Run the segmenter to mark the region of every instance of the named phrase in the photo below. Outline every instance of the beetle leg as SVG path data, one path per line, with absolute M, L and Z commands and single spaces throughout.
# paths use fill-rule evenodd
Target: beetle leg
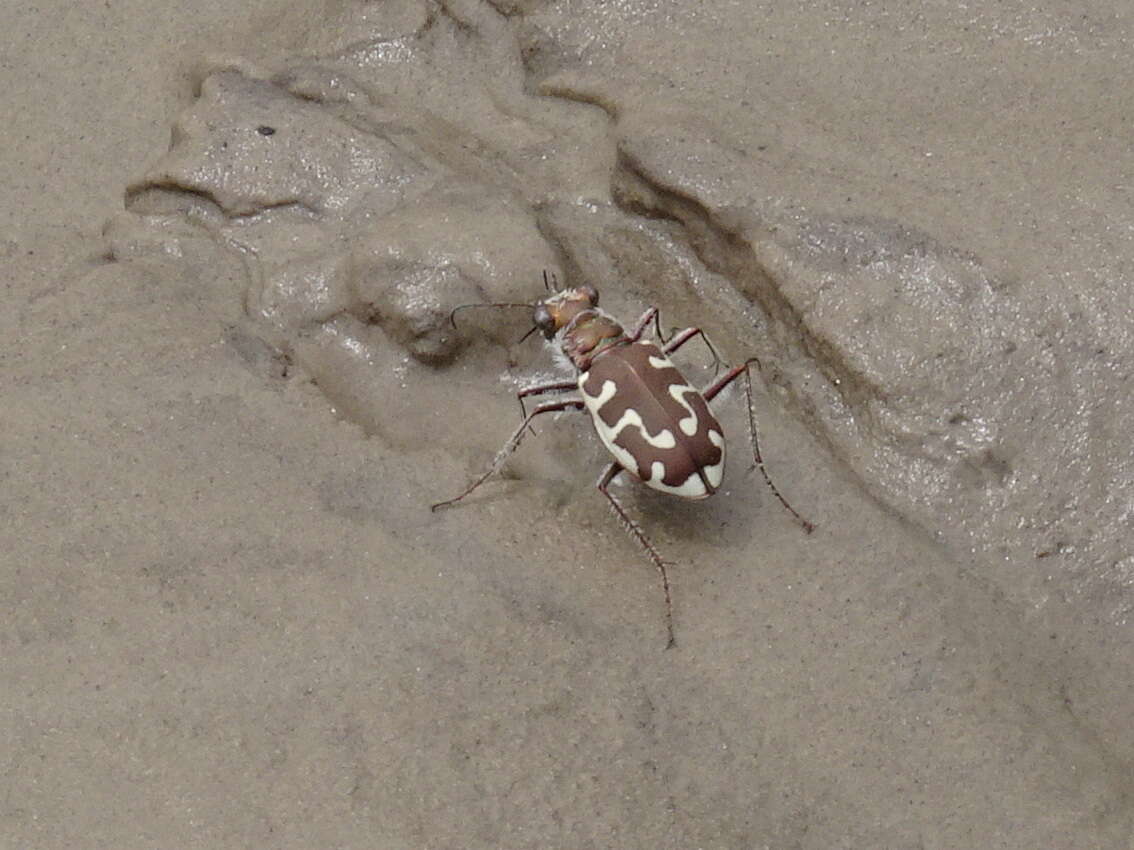
M 431 505 L 431 511 L 450 506 L 462 500 L 497 472 L 510 455 L 517 449 L 532 420 L 537 416 L 545 413 L 572 409 L 583 409 L 585 405 L 581 399 L 569 399 L 564 401 L 548 402 L 538 405 L 524 420 L 497 454 L 487 471 L 483 474 L 457 496 Z
M 701 394 L 708 402 L 743 373 L 745 377 L 745 392 L 754 462 L 761 472 L 768 487 L 780 502 L 802 526 L 807 533 L 814 531 L 814 524 L 800 515 L 784 498 L 773 483 L 763 461 L 759 446 L 752 400 L 752 385 L 750 371 L 751 364 L 755 363 L 760 366 L 759 358 L 752 357 L 739 366 L 734 367 Z
M 637 321 L 631 331 L 625 336 L 635 343 L 641 336 L 645 329 L 651 321 L 655 321 L 655 329 L 660 340 L 661 334 L 659 319 L 659 311 L 657 307 L 650 306 Z
M 670 354 L 677 350 L 692 338 L 699 335 L 713 357 L 715 374 L 718 372 L 723 361 L 707 336 L 700 328 L 687 328 L 678 332 L 666 340 L 662 332 L 660 324 L 660 313 L 657 307 L 650 307 L 638 320 L 633 328 L 626 336 L 632 341 L 637 342 L 651 321 L 654 323 L 656 336 L 661 343 L 665 353 Z
M 521 418 L 525 418 L 528 414 L 523 400 L 527 397 L 552 392 L 564 392 L 578 389 L 578 383 L 576 379 L 572 381 L 566 381 L 550 383 L 531 387 L 520 390 L 516 394 L 521 410 Z M 534 427 L 529 425 L 529 430 L 533 436 L 536 434 Z
M 578 380 L 570 380 L 538 385 L 522 389 L 516 393 L 517 398 L 520 404 L 522 415 L 525 418 L 527 414 L 524 403 L 524 398 L 551 392 L 563 392 L 578 389 Z
M 604 471 L 597 483 L 597 489 L 606 497 L 625 528 L 641 545 L 657 569 L 661 577 L 666 606 L 667 650 L 675 645 L 671 595 L 666 563 L 639 525 L 627 513 L 620 503 L 608 489 L 609 485 L 618 474 L 623 471 L 623 467 L 617 461 L 611 463 Z
M 694 327 L 681 330 L 662 346 L 665 353 L 670 354 L 677 350 L 692 338 L 699 335 L 713 357 L 714 365 L 714 376 L 718 373 L 723 362 L 715 348 L 705 333 L 699 328 Z
M 755 363 L 762 369 L 759 359 L 753 356 L 740 365 L 732 368 L 724 375 L 707 388 L 700 393 L 706 401 L 710 401 L 734 381 L 742 374 L 747 374 L 752 363 Z M 748 387 L 751 383 L 749 379 Z

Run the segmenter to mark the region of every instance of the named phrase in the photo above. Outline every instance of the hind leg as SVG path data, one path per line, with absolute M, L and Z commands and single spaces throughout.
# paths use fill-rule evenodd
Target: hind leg
M 814 524 L 800 515 L 779 492 L 766 469 L 759 447 L 755 417 L 753 412 L 750 367 L 753 362 L 759 364 L 758 358 L 750 358 L 745 363 L 730 370 L 702 393 L 705 400 L 710 401 L 742 374 L 745 376 L 746 401 L 748 414 L 752 452 L 755 465 L 759 468 L 768 487 L 783 506 L 800 524 L 808 534 L 814 530 Z
M 611 482 L 624 468 L 617 462 L 612 462 L 604 471 L 597 483 L 597 488 L 607 499 L 626 530 L 642 547 L 658 571 L 662 581 L 666 608 L 667 650 L 676 644 L 674 633 L 671 594 L 666 564 L 651 541 L 645 534 L 637 522 L 632 519 L 617 499 L 608 489 Z

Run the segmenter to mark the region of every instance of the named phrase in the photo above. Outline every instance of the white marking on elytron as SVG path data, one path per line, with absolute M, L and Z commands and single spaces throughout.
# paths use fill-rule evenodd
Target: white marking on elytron
M 707 435 L 709 440 L 721 450 L 721 458 L 717 464 L 706 466 L 702 470 L 710 486 L 715 489 L 719 489 L 723 476 L 725 457 L 725 443 L 723 434 L 714 429 L 710 429 Z
M 594 418 L 596 430 L 608 445 L 614 442 L 624 428 L 632 425 L 636 427 L 645 442 L 658 449 L 667 450 L 676 447 L 676 440 L 672 432 L 664 428 L 655 435 L 649 433 L 639 413 L 632 408 L 627 409 L 617 423 L 610 427 L 598 417 L 598 412 L 617 392 L 615 381 L 605 380 L 598 396 L 589 396 L 583 391 L 584 399 Z
M 585 404 L 591 415 L 596 432 L 605 446 L 615 459 L 631 474 L 640 478 L 639 467 L 637 461 L 629 451 L 622 447 L 615 444 L 609 428 L 602 420 L 599 414 L 599 409 L 617 393 L 615 382 L 611 380 L 604 381 L 598 396 L 593 396 L 587 393 L 584 387 L 588 373 L 584 372 L 579 375 L 578 385 Z
M 623 429 L 631 425 L 635 426 L 644 440 L 653 447 L 665 450 L 674 448 L 676 444 L 675 438 L 671 431 L 664 429 L 654 436 L 649 434 L 638 412 L 631 408 L 626 410 L 620 419 L 613 427 L 609 427 L 610 436 L 611 440 L 616 439 Z M 603 422 L 601 428 L 608 428 Z
M 692 473 L 683 483 L 677 486 L 671 486 L 664 483 L 665 468 L 663 463 L 659 461 L 654 461 L 651 467 L 651 478 L 644 482 L 650 487 L 666 493 L 693 500 L 705 498 L 710 495 L 701 478 L 696 472 Z
M 695 394 L 699 391 L 687 384 L 671 384 L 668 389 L 671 396 L 688 411 L 689 416 L 681 419 L 678 424 L 683 433 L 691 437 L 698 431 L 698 417 L 690 404 L 683 398 L 687 394 Z
M 617 388 L 615 382 L 611 380 L 604 381 L 597 396 L 592 396 L 587 393 L 584 387 L 588 373 L 584 373 L 579 376 L 578 383 L 580 390 L 584 396 L 585 402 L 592 413 L 596 413 L 600 409 L 617 393 Z

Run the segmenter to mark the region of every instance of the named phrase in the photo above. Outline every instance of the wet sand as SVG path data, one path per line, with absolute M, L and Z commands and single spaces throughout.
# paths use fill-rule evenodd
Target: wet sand
M 6 739 L 0 843 L 15 847 L 347 847 L 1126 848 L 1131 846 L 1132 512 L 1129 144 L 1131 15 L 1108 10 L 999 4 L 994 11 L 829 3 L 796 8 L 731 3 L 405 3 L 262 3 L 238 15 L 223 7 L 13 8 L 2 13 L 12 40 L 0 247 L 11 308 L 4 313 L 2 676 Z M 724 490 L 704 503 L 679 502 L 627 482 L 616 491 L 671 563 L 678 646 L 667 651 L 659 579 L 592 487 L 606 456 L 585 419 L 567 414 L 539 426 L 497 478 L 456 508 L 434 515 L 429 503 L 457 494 L 492 458 L 517 421 L 516 389 L 559 373 L 521 310 L 465 310 L 455 330 L 447 317 L 456 304 L 537 299 L 545 268 L 567 283 L 596 285 L 608 310 L 629 322 L 653 303 L 667 328 L 698 324 L 728 363 L 760 356 L 754 401 L 764 455 L 780 489 L 818 528 L 806 536 L 748 468 L 743 391 L 715 403 L 731 444 Z M 691 345 L 680 361 L 696 381 L 712 377 L 712 355 Z

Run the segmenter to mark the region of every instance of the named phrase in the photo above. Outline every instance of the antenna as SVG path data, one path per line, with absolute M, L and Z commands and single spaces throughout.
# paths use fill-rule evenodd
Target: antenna
M 487 302 L 483 303 L 473 303 L 460 305 L 452 310 L 448 319 L 455 330 L 456 329 L 455 314 L 460 311 L 471 308 L 491 307 L 502 308 L 524 308 L 530 310 L 534 307 L 531 303 L 512 302 Z

